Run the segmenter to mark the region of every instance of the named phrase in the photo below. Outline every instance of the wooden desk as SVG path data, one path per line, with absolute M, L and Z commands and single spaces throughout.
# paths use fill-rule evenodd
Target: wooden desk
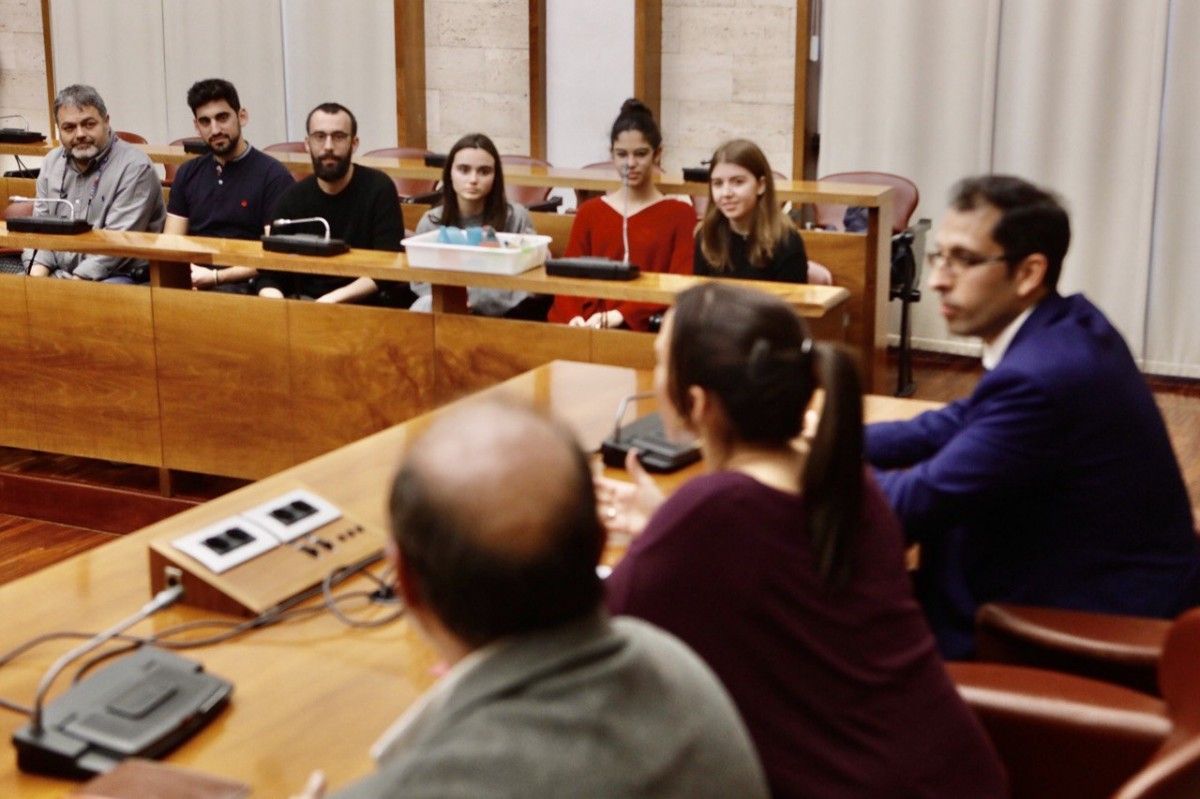
M 236 682 L 231 707 L 212 725 L 172 755 L 170 762 L 250 782 L 259 796 L 285 796 L 300 787 L 313 767 L 325 769 L 334 788 L 372 770 L 367 748 L 433 680 L 434 656 L 406 619 L 377 630 L 351 629 L 326 614 L 258 631 L 235 641 L 183 654 L 202 661 L 207 669 Z M 167 532 L 186 532 L 271 498 L 299 484 L 310 486 L 373 530 L 386 530 L 385 503 L 390 480 L 406 440 L 429 423 L 432 413 L 354 443 L 15 582 L 0 587 L 0 606 L 7 610 L 0 647 L 6 649 L 49 630 L 99 630 L 134 611 L 150 596 L 146 542 Z M 577 432 L 584 447 L 595 448 L 609 428 L 620 398 L 651 386 L 650 372 L 555 361 L 484 392 L 523 399 L 562 416 Z M 45 644 L 0 670 L 0 696 L 22 703 L 31 701 L 39 677 L 71 643 Z M 0 756 L 0 796 L 33 799 L 62 795 L 68 784 L 17 772 L 12 747 Z M 869 418 L 899 418 L 923 410 L 929 403 L 873 397 L 865 407 Z M 183 606 L 169 609 L 134 631 L 156 630 L 211 615 Z M 25 717 L 0 710 L 0 734 L 6 742 Z
M 835 285 L 846 288 L 850 294 L 845 302 L 846 318 L 845 338 L 860 347 L 865 355 L 867 390 L 882 389 L 884 384 L 888 280 L 890 215 L 889 202 L 884 202 L 880 187 L 866 186 L 864 194 L 854 194 L 855 201 L 868 207 L 870 220 L 878 218 L 879 228 L 869 227 L 867 234 L 852 234 L 823 231 L 801 231 L 808 255 L 828 267 L 833 274 Z M 552 236 L 552 251 L 560 255 L 566 244 L 573 215 L 533 214 L 536 229 Z M 813 202 L 847 201 L 846 185 L 808 183 L 790 185 L 807 187 L 801 194 Z M 31 196 L 37 192 L 33 179 L 0 178 L 0 206 L 11 196 Z M 546 179 L 569 181 L 579 174 L 586 175 L 586 182 L 605 179 L 581 170 L 555 170 Z M 421 215 L 428 206 L 402 205 L 406 227 L 414 230 Z M 451 300 L 450 308 L 458 307 L 464 301 L 461 293 Z M 418 162 L 404 162 L 412 164 L 412 169 L 429 169 Z M 820 333 L 829 338 L 834 332 L 826 330 Z M 694 188 L 704 184 L 686 184 Z M 545 169 L 531 168 L 547 174 Z
M 479 285 L 670 304 L 677 292 L 701 279 L 650 273 L 626 284 L 548 277 L 541 268 L 512 278 L 409 268 L 403 254 L 359 250 L 325 260 L 263 252 L 260 243 L 97 230 L 72 238 L 10 233 L 0 225 L 0 246 L 62 248 L 151 259 L 154 283 L 148 291 L 81 281 L 41 280 L 0 274 L 0 445 L 238 477 L 260 478 L 557 358 L 640 367 L 653 365 L 652 335 L 627 331 L 587 329 L 448 313 L 422 314 L 396 310 L 290 301 L 170 288 L 186 281 L 188 262 L 434 282 L 437 294 Z M 757 288 L 775 292 L 826 329 L 826 337 L 843 333 L 837 308 L 848 294 L 840 288 L 754 283 Z

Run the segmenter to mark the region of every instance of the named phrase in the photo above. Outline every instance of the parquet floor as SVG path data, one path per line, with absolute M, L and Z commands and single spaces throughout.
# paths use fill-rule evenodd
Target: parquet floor
M 0 514 L 0 585 L 113 539 L 116 535 L 86 528 Z M 131 491 L 157 492 L 157 473 L 153 470 L 0 448 L 0 474 L 8 470 L 92 486 L 106 485 Z M 1200 518 L 1200 381 L 1181 381 L 1153 379 L 1151 383 L 1182 467 L 1192 502 Z M 921 354 L 915 364 L 916 398 L 946 401 L 968 395 L 981 372 L 977 361 L 951 356 Z M 237 487 L 242 482 L 190 474 L 176 487 L 196 500 L 207 499 Z M 894 375 L 887 384 L 894 385 Z

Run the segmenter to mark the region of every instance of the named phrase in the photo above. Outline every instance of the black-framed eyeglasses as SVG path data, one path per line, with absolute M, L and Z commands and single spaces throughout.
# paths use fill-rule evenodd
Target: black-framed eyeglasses
M 342 145 L 349 141 L 351 135 L 343 131 L 337 131 L 330 133 L 319 131 L 308 134 L 308 138 L 309 142 L 315 145 L 322 145 L 327 139 L 336 145 Z
M 1004 262 L 1009 260 L 1008 255 L 987 256 L 965 251 L 952 251 L 948 253 L 938 250 L 933 250 L 926 253 L 925 259 L 928 268 L 933 271 L 946 267 L 954 274 L 959 274 L 968 269 L 996 262 Z

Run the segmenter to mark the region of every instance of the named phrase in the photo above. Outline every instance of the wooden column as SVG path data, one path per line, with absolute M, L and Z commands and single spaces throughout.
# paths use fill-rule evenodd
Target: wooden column
M 547 0 L 529 0 L 529 102 L 530 124 L 530 155 L 545 160 L 547 151 L 547 97 L 546 82 L 547 78 L 546 59 L 547 50 L 546 21 Z
M 796 0 L 796 35 L 794 89 L 793 162 L 792 177 L 797 180 L 816 180 L 817 141 L 815 137 L 817 129 L 819 93 L 820 62 L 809 62 L 810 39 L 814 33 L 819 34 L 819 30 L 813 31 L 813 16 L 814 6 L 819 12 L 821 0 Z
M 425 41 L 424 0 L 394 0 L 394 29 L 396 77 L 397 146 L 427 147 L 425 83 Z
M 47 108 L 49 120 L 48 138 L 54 146 L 58 144 L 56 118 L 54 111 L 54 101 L 56 94 L 52 40 L 50 0 L 41 0 L 41 15 L 43 38 L 47 95 Z
M 662 0 L 635 0 L 634 61 L 634 95 L 640 99 L 650 108 L 656 119 L 661 117 L 661 64 L 662 42 Z

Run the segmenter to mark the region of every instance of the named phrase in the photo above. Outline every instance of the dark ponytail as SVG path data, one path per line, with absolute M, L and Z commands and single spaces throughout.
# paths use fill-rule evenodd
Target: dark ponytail
M 824 404 L 802 477 L 802 489 L 806 504 L 811 538 L 819 575 L 830 585 L 843 586 L 850 576 L 852 543 L 862 525 L 863 467 L 863 427 L 861 382 L 857 364 L 845 350 L 832 345 L 816 344 L 814 362 L 818 383 L 825 390 Z
M 733 440 L 753 445 L 786 448 L 800 434 L 805 412 L 818 385 L 825 390 L 824 409 L 800 479 L 817 574 L 831 587 L 842 586 L 851 574 L 853 543 L 861 525 L 863 440 L 861 383 L 854 359 L 843 350 L 812 341 L 802 320 L 784 301 L 759 291 L 713 282 L 691 288 L 678 295 L 671 317 L 667 395 L 684 417 L 690 412 L 690 386 L 700 386 L 718 399 Z

